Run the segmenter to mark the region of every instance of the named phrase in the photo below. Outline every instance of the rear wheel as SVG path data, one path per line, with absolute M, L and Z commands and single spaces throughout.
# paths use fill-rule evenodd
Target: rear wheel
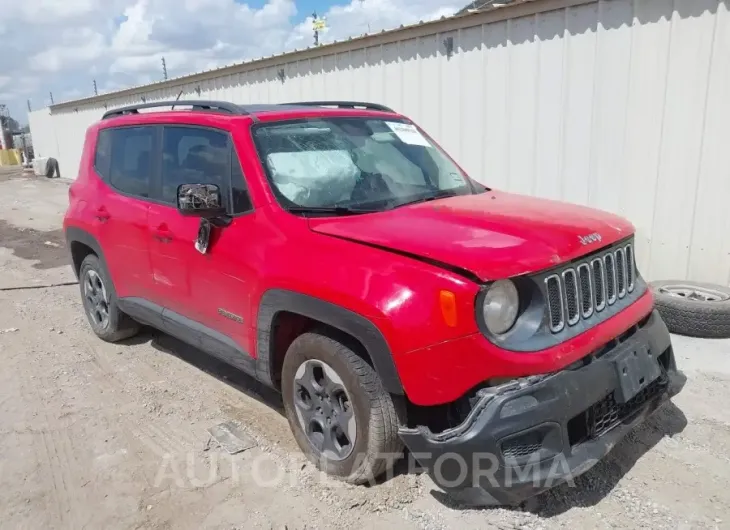
M 116 302 L 116 293 L 113 285 L 99 259 L 96 255 L 90 254 L 82 262 L 79 274 L 79 282 L 84 309 L 92 329 L 99 338 L 109 342 L 116 342 L 128 338 L 137 334 L 140 327 L 138 323 L 133 320 L 119 309 Z
M 397 418 L 390 395 L 384 389 L 377 374 L 369 364 L 345 345 L 327 336 L 315 333 L 306 333 L 294 340 L 287 352 L 282 371 L 282 392 L 288 421 L 300 448 L 319 469 L 333 476 L 354 484 L 361 484 L 378 477 L 388 469 L 402 452 L 402 444 L 397 433 Z

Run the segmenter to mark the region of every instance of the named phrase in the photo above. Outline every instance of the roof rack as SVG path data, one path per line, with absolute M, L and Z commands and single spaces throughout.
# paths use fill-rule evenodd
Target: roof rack
M 132 105 L 110 110 L 104 113 L 102 120 L 115 117 L 132 114 L 138 114 L 140 109 L 164 107 L 187 106 L 192 106 L 192 111 L 202 111 L 226 113 L 236 115 L 249 115 L 250 113 L 240 106 L 229 102 L 198 100 L 176 100 L 174 101 L 167 101 L 143 103 Z
M 369 110 L 374 110 L 395 113 L 395 111 L 388 107 L 380 104 L 364 102 L 350 101 L 311 101 L 307 102 L 299 102 L 287 103 L 287 105 L 318 106 L 328 106 L 342 108 L 363 108 Z

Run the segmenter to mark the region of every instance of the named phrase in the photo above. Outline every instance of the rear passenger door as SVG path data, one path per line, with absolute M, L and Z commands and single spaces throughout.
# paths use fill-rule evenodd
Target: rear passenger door
M 96 225 L 96 233 L 104 253 L 105 260 L 115 286 L 118 298 L 128 297 L 147 298 L 153 286 L 149 257 L 148 212 L 154 166 L 153 162 L 156 145 L 156 126 L 140 126 L 103 129 L 99 134 L 95 159 L 95 170 L 108 186 L 107 191 L 98 194 L 95 203 L 91 206 Z

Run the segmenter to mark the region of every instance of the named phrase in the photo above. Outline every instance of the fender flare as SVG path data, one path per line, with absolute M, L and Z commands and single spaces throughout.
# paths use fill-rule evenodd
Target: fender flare
M 93 252 L 97 255 L 106 271 L 109 275 L 109 271 L 101 246 L 94 236 L 85 230 L 77 227 L 72 227 L 70 226 L 65 229 L 65 234 L 68 251 L 72 254 L 72 243 L 77 242 L 81 243 L 92 249 Z M 75 262 L 73 264 L 73 254 L 71 256 L 72 266 L 75 274 L 78 280 L 78 273 Z
M 273 349 L 271 331 L 275 317 L 281 311 L 296 313 L 320 321 L 354 337 L 366 348 L 385 389 L 392 394 L 402 395 L 405 393 L 389 347 L 383 335 L 374 323 L 362 316 L 340 306 L 297 292 L 280 289 L 273 289 L 265 292 L 260 302 L 257 320 L 257 376 L 264 383 L 274 387 L 274 359 L 271 353 Z

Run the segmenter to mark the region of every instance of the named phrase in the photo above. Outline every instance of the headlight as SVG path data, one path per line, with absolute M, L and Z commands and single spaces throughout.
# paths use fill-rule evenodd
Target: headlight
M 519 305 L 519 297 L 518 292 L 513 282 L 509 280 L 499 280 L 492 284 L 489 288 L 484 297 L 483 308 L 483 313 L 484 321 L 488 330 L 495 335 L 499 335 L 507 332 L 512 328 L 518 315 Z

